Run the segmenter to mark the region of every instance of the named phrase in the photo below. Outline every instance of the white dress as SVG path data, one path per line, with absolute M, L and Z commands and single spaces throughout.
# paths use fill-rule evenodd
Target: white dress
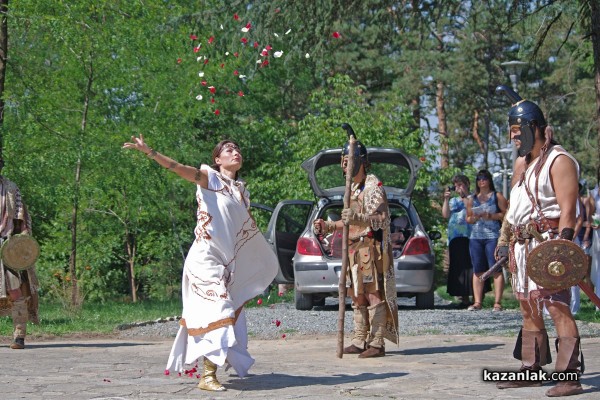
M 539 220 L 537 212 L 532 210 L 532 204 L 525 188 L 526 184 L 534 197 L 538 199 L 542 213 L 547 219 L 555 219 L 560 217 L 560 208 L 556 200 L 556 194 L 551 184 L 550 175 L 550 167 L 555 159 L 561 155 L 567 156 L 573 160 L 579 170 L 578 164 L 574 157 L 565 151 L 561 146 L 555 145 L 550 150 L 547 158 L 540 172 L 537 196 L 535 191 L 536 181 L 534 170 L 537 162 L 537 158 L 531 162 L 525 173 L 525 182 L 521 185 L 517 184 L 513 186 L 510 195 L 510 205 L 506 217 L 511 226 L 527 224 L 531 218 Z M 512 276 L 512 286 L 518 298 L 522 299 L 530 297 L 535 298 L 545 295 L 544 288 L 539 286 L 527 276 L 528 295 L 525 294 L 525 283 L 526 255 L 539 244 L 535 239 L 531 239 L 527 250 L 524 243 L 515 242 L 515 260 L 518 272 Z M 543 233 L 543 237 L 548 237 L 547 233 Z
M 595 293 L 600 296 L 600 228 L 596 229 L 593 229 L 593 239 L 590 253 L 592 258 L 591 265 L 591 279 L 595 287 Z M 595 206 L 595 214 L 600 214 L 600 191 L 598 185 L 589 193 L 594 202 Z
M 197 225 L 195 231 L 196 238 L 185 261 L 182 282 L 183 312 L 179 331 L 176 337 L 166 366 L 167 370 L 181 372 L 186 364 L 191 364 L 203 356 L 220 366 L 227 363 L 232 366 L 240 377 L 245 376 L 254 362 L 247 350 L 247 328 L 243 307 L 244 303 L 263 292 L 276 276 L 279 261 L 259 230 L 249 212 L 249 195 L 243 183 L 231 180 L 204 164 L 201 168 L 208 173 L 208 190 L 197 186 Z

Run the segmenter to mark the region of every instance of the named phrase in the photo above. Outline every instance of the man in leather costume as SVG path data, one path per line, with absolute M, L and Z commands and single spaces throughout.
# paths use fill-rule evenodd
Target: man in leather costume
M 390 215 L 386 193 L 376 175 L 366 174 L 369 166 L 367 151 L 363 144 L 356 140 L 354 155 L 354 171 L 347 171 L 349 152 L 349 142 L 344 145 L 342 152 L 341 164 L 344 174 L 352 173 L 352 181 L 350 207 L 342 210 L 341 221 L 326 221 L 320 218 L 314 221 L 314 234 L 327 234 L 343 228 L 344 224 L 349 225 L 349 263 L 347 280 L 352 301 L 354 328 L 351 344 L 343 349 L 343 354 L 358 354 L 359 358 L 381 357 L 385 355 L 384 338 L 398 344 L 398 320 L 397 299 L 390 232 Z

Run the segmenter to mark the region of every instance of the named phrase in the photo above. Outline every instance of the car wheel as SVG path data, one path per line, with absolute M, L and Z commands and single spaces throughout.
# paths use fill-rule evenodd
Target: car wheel
M 313 297 L 313 305 L 319 307 L 324 307 L 325 305 L 326 296 L 325 296 L 314 299 Z
M 416 295 L 416 308 L 419 309 L 433 309 L 434 307 L 434 292 L 433 288 L 429 291 L 424 293 L 420 293 Z
M 313 298 L 312 294 L 307 294 L 299 292 L 295 289 L 295 306 L 297 310 L 312 310 L 313 306 Z

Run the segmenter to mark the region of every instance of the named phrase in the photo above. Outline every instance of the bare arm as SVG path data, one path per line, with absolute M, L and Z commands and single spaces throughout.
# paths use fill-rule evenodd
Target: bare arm
M 159 153 L 148 146 L 145 142 L 142 133 L 138 137 L 132 136 L 131 141 L 124 143 L 123 148 L 130 149 L 134 149 L 142 152 L 162 166 L 177 174 L 177 175 L 190 182 L 198 184 L 203 188 L 207 188 L 208 184 L 208 176 L 206 172 L 194 167 L 181 164 L 170 158 L 165 155 Z
M 467 215 L 466 219 L 467 223 L 472 224 L 473 224 L 476 222 L 477 218 L 474 214 L 472 210 L 473 204 L 473 198 L 470 198 L 467 203 L 466 207 L 467 211 Z
M 577 169 L 575 163 L 567 156 L 561 155 L 556 158 L 551 167 L 550 172 L 550 177 L 552 185 L 556 194 L 557 203 L 560 208 L 559 227 L 559 234 L 565 228 L 574 229 L 576 224 L 576 207 L 579 197 Z
M 451 194 L 450 189 L 449 191 L 446 187 L 443 197 L 444 197 L 443 201 L 442 210 L 442 214 L 443 218 L 447 219 L 450 218 L 450 212 L 449 201 Z

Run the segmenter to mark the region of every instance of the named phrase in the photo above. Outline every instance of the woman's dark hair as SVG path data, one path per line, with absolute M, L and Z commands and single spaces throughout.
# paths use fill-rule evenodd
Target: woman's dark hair
M 487 179 L 490 183 L 490 191 L 494 192 L 495 193 L 496 191 L 494 183 L 492 174 L 487 170 L 486 169 L 482 169 L 477 173 L 476 178 L 476 179 L 481 176 L 487 178 Z M 477 194 L 481 193 L 478 185 L 475 185 L 475 193 Z
M 455 185 L 458 182 L 462 183 L 467 186 L 468 189 L 470 186 L 470 181 L 468 177 L 464 175 L 460 174 L 456 174 L 452 179 L 452 181 Z
M 220 172 L 220 166 L 215 162 L 216 158 L 218 158 L 223 150 L 228 144 L 231 145 L 235 146 L 238 150 L 239 152 L 239 148 L 238 144 L 231 140 L 222 140 L 217 144 L 213 150 L 212 155 L 212 162 L 211 167 L 215 170 Z M 238 178 L 239 171 L 237 171 L 235 176 L 235 180 L 239 179 Z

